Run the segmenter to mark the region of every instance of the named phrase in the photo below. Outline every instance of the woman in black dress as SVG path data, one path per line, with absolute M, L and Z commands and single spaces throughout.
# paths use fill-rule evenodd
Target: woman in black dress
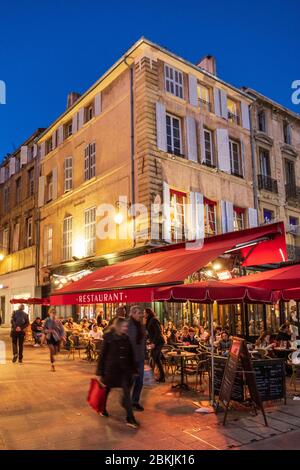
M 131 389 L 133 382 L 133 377 L 136 372 L 136 365 L 134 359 L 134 355 L 130 340 L 127 334 L 128 325 L 127 320 L 120 318 L 116 318 L 111 326 L 105 333 L 97 368 L 96 375 L 99 376 L 100 383 L 106 386 L 107 396 L 112 388 L 122 388 L 123 392 L 122 405 L 125 409 L 127 414 L 126 419 L 126 424 L 137 429 L 138 425 L 133 413 L 131 399 Z M 100 415 L 108 417 L 108 412 L 106 411 Z
M 155 314 L 151 308 L 145 308 L 144 312 L 146 323 L 146 328 L 150 344 L 152 364 L 153 364 L 153 369 L 157 366 L 159 373 L 159 377 L 156 382 L 165 382 L 165 375 L 163 366 L 161 356 L 162 349 L 165 343 L 165 340 L 162 333 L 161 325 Z
M 46 337 L 47 344 L 49 348 L 50 355 L 51 369 L 54 373 L 55 369 L 54 363 L 55 361 L 55 356 L 59 351 L 61 341 L 65 339 L 65 331 L 63 326 L 60 320 L 56 316 L 56 311 L 54 307 L 50 307 L 48 314 L 49 316 L 46 320 L 44 324 L 44 330 Z

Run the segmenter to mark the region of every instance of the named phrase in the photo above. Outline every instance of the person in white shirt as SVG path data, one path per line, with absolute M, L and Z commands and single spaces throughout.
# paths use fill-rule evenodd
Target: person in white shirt
M 102 328 L 98 328 L 97 324 L 94 324 L 92 328 L 89 333 L 89 336 L 94 340 L 102 340 L 103 338 Z

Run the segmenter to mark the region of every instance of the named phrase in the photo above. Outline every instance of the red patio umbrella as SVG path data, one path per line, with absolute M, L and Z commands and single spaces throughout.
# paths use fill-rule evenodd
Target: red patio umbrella
M 258 287 L 264 288 L 272 290 L 295 289 L 300 289 L 300 263 L 295 265 L 286 266 L 277 269 L 273 269 L 266 271 L 233 279 L 229 281 L 222 281 L 224 284 L 253 286 Z

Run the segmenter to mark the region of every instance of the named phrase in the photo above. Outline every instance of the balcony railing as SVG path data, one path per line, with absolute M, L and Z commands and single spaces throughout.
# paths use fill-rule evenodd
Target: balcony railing
M 291 199 L 300 201 L 300 188 L 294 184 L 289 184 L 291 183 L 285 185 L 286 200 L 287 199 Z
M 237 115 L 228 111 L 228 121 L 234 123 L 238 125 L 240 124 L 240 117 Z
M 211 112 L 211 103 L 208 101 L 204 99 L 200 98 L 197 100 L 199 101 L 199 105 L 201 109 L 204 109 L 210 112 Z
M 260 190 L 263 189 L 274 193 L 278 193 L 278 188 L 277 181 L 267 175 L 258 175 L 258 187 Z

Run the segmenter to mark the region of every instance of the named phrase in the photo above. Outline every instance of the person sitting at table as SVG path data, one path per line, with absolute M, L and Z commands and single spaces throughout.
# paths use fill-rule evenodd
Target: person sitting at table
M 178 338 L 178 333 L 176 329 L 174 327 L 167 335 L 167 344 L 171 346 L 176 346 L 179 341 Z
M 34 347 L 38 347 L 41 346 L 41 341 L 43 334 L 43 328 L 42 321 L 40 317 L 38 317 L 32 322 L 31 326 L 32 334 L 35 342 Z
M 94 316 L 94 318 L 92 318 L 89 324 L 89 330 L 93 330 L 92 329 L 94 325 L 101 326 L 97 324 L 97 320 Z
M 231 345 L 231 341 L 230 341 L 228 333 L 225 331 L 223 331 L 221 335 L 221 338 L 217 345 L 218 350 L 220 351 L 222 355 L 227 355 Z
M 219 342 L 221 339 L 222 332 L 223 330 L 221 326 L 216 326 L 215 330 L 214 331 L 214 335 L 215 341 Z
M 65 325 L 66 332 L 67 331 L 72 331 L 75 325 L 73 321 L 73 318 L 71 317 L 69 317 Z
M 187 336 L 182 337 L 182 339 L 183 343 L 187 343 L 190 345 L 200 346 L 198 341 L 195 337 L 195 332 L 194 328 L 190 327 L 188 330 L 188 332 Z
M 89 331 L 89 322 L 87 318 L 85 317 L 81 323 L 81 327 L 83 331 Z
M 255 343 L 255 347 L 258 348 L 270 349 L 274 343 L 272 343 L 271 338 L 270 332 L 265 330 L 266 331 L 263 331 Z
M 102 340 L 103 338 L 103 333 L 101 328 L 97 326 L 97 323 L 93 325 L 91 330 L 89 332 L 89 337 L 93 339 L 94 340 Z
M 179 334 L 179 338 L 181 342 L 183 342 L 183 338 L 188 336 L 189 328 L 189 327 L 185 325 L 186 326 L 183 326 Z
M 172 321 L 170 321 L 167 323 L 167 327 L 165 329 L 165 334 L 167 335 L 173 331 L 175 327 Z
M 289 322 L 286 322 L 280 327 L 279 332 L 276 338 L 276 341 L 281 342 L 281 341 L 290 342 L 291 340 L 291 335 Z
M 208 342 L 210 337 L 210 333 L 201 325 L 199 327 L 199 337 L 200 341 L 206 343 Z

